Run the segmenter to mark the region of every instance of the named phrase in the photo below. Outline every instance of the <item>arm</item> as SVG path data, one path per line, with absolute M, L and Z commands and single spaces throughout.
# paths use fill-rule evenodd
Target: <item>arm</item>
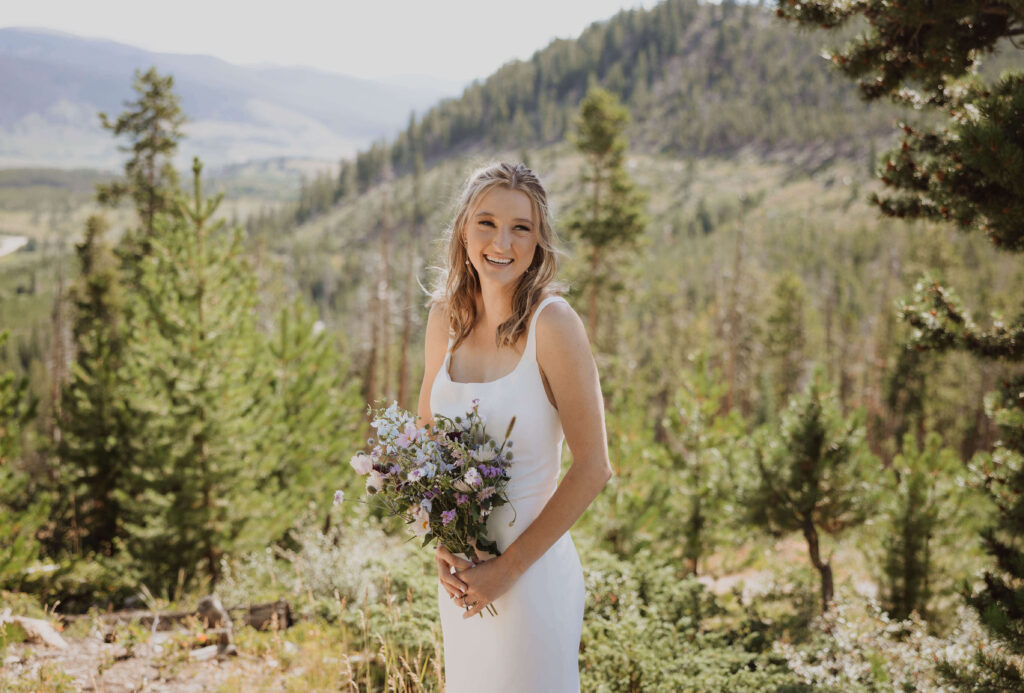
M 531 524 L 499 557 L 459 574 L 469 585 L 469 601 L 478 603 L 463 616 L 472 616 L 505 591 L 573 525 L 603 488 L 612 475 L 607 448 L 603 401 L 596 367 L 582 322 L 576 313 L 565 303 L 556 303 L 544 309 L 537 321 L 537 357 L 542 370 L 546 376 L 559 411 L 565 437 L 573 457 L 572 464 L 543 510 Z
M 419 395 L 417 411 L 419 426 L 427 426 L 432 420 L 433 416 L 430 406 L 430 394 L 434 381 L 438 374 L 443 363 L 448 341 L 448 319 L 442 308 L 435 303 L 430 310 L 425 331 L 425 347 L 424 374 Z M 435 552 L 435 561 L 437 565 L 439 579 L 447 592 L 453 599 L 464 594 L 467 585 L 452 573 L 452 568 L 461 569 L 471 567 L 472 563 L 456 556 L 440 544 Z
M 432 420 L 432 413 L 430 409 L 430 393 L 434 380 L 439 372 L 445 356 L 448 338 L 447 317 L 439 305 L 435 304 L 430 307 L 425 330 L 424 359 L 424 373 L 418 400 L 417 414 L 419 419 L 418 425 L 425 426 Z

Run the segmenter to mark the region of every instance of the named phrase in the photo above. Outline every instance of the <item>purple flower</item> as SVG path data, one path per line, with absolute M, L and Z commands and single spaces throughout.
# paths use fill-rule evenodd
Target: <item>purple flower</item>
M 475 406 L 479 405 L 480 401 L 480 399 L 479 398 L 475 398 L 472 400 L 472 404 Z
M 456 516 L 456 509 L 451 509 L 442 512 L 441 514 L 442 524 L 445 526 L 454 520 Z
M 479 501 L 483 501 L 488 499 L 493 496 L 496 491 L 495 487 L 489 486 L 478 492 L 477 497 Z
M 469 495 L 461 493 L 456 493 L 455 496 L 457 504 L 460 505 L 464 504 L 469 501 Z

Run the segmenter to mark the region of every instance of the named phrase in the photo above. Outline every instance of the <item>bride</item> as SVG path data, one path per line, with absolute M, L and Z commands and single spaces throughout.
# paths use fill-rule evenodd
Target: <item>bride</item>
M 488 517 L 488 533 L 502 552 L 496 557 L 455 555 L 442 546 L 437 549 L 439 611 L 443 632 L 446 688 L 449 693 L 474 691 L 559 692 L 579 690 L 578 654 L 584 606 L 583 574 L 569 530 L 610 479 L 602 396 L 596 367 L 582 322 L 570 305 L 557 294 L 555 241 L 545 191 L 535 174 L 522 164 L 497 163 L 474 172 L 465 185 L 453 224 L 448 230 L 445 274 L 434 291 L 426 329 L 424 374 L 417 411 L 424 423 L 437 414 L 455 417 L 477 404 L 491 436 L 500 439 L 515 416 L 511 437 L 513 456 L 507 492 L 510 502 Z M 558 484 L 563 436 L 572 454 L 572 465 Z M 479 613 L 493 603 L 497 616 Z

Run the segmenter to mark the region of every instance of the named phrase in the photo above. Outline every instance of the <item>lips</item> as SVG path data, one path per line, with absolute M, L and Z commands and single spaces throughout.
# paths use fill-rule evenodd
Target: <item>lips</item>
M 497 266 L 506 266 L 512 263 L 514 261 L 510 258 L 502 258 L 495 256 L 490 256 L 485 254 L 484 256 L 488 263 Z

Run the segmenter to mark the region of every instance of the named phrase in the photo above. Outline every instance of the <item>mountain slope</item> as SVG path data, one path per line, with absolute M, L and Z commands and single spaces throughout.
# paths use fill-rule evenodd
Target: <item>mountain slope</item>
M 410 110 L 422 110 L 452 90 L 450 85 L 424 79 L 415 87 L 380 83 L 306 68 L 240 67 L 212 57 L 153 53 L 131 46 L 43 31 L 9 28 L 0 30 L 0 153 L 0 165 L 117 166 L 121 159 L 110 136 L 99 127 L 97 111 L 117 114 L 131 94 L 132 71 L 155 66 L 160 72 L 174 74 L 183 109 L 190 119 L 181 159 L 186 161 L 195 153 L 214 165 L 275 156 L 314 156 L 334 158 L 350 154 L 373 139 L 392 134 L 408 123 Z
M 571 130 L 577 107 L 589 84 L 598 83 L 618 94 L 631 110 L 634 122 L 628 134 L 634 148 L 683 156 L 730 156 L 746 147 L 765 155 L 814 147 L 860 156 L 869 150 L 872 137 L 890 137 L 894 118 L 907 115 L 886 104 L 862 103 L 853 84 L 832 71 L 820 53 L 829 42 L 842 43 L 844 34 L 797 32 L 767 8 L 725 0 L 717 6 L 692 0 L 667 0 L 651 8 L 623 11 L 607 21 L 592 24 L 576 40 L 556 40 L 526 60 L 509 62 L 485 80 L 472 83 L 459 98 L 444 99 L 386 147 L 382 142 L 361 153 L 356 162 L 362 189 L 380 180 L 386 159 L 398 173 L 409 172 L 417 152 L 430 164 L 453 154 L 474 149 L 522 148 L 558 142 Z

